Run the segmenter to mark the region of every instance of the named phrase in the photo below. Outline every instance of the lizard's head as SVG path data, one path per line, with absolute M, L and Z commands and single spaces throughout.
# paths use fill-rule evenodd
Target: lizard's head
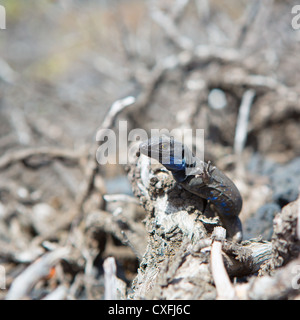
M 141 153 L 158 161 L 165 166 L 168 170 L 175 171 L 184 170 L 185 168 L 184 149 L 184 145 L 176 140 L 172 137 L 164 136 L 154 137 L 141 143 L 139 148 Z

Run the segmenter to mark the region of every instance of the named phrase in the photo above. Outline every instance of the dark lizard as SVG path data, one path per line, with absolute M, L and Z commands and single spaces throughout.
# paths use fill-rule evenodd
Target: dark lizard
M 200 197 L 209 201 L 213 204 L 221 220 L 224 227 L 226 228 L 228 237 L 234 241 L 239 242 L 242 240 L 242 227 L 240 219 L 238 217 L 242 207 L 242 198 L 239 191 L 233 182 L 220 170 L 208 163 L 202 161 L 194 156 L 192 152 L 183 144 L 175 140 L 172 137 L 164 136 L 155 137 L 141 143 L 139 149 L 142 154 L 155 159 L 165 166 L 168 170 L 172 172 L 174 178 L 184 189 Z

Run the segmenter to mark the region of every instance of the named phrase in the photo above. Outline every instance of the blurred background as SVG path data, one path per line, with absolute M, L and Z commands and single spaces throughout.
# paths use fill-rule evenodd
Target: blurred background
M 5 298 L 13 282 L 30 265 L 40 257 L 69 245 L 71 251 L 63 255 L 50 276 L 34 279 L 34 284 L 24 292 L 22 297 L 41 299 L 60 287 L 58 298 L 81 299 L 102 299 L 104 295 L 103 260 L 112 255 L 116 259 L 118 275 L 124 286 L 123 296 L 130 291 L 147 238 L 142 221 L 146 214 L 133 197 L 124 167 L 117 165 L 98 166 L 94 163 L 97 131 L 101 126 L 111 106 L 116 100 L 133 95 L 137 102 L 119 114 L 118 120 L 128 120 L 128 129 L 141 128 L 150 132 L 151 128 L 181 129 L 188 128 L 205 130 L 205 157 L 231 176 L 243 194 L 244 206 L 241 216 L 246 239 L 261 236 L 267 240 L 271 239 L 273 217 L 283 206 L 297 198 L 299 192 L 300 170 L 300 63 L 300 30 L 294 30 L 291 24 L 293 16 L 291 11 L 296 1 L 265 0 L 261 1 L 167 0 L 156 1 L 112 0 L 44 0 L 36 1 L 4 0 L 0 2 L 6 10 L 6 30 L 0 30 L 0 263 L 6 270 L 6 289 L 0 290 L 0 298 Z M 129 238 L 123 231 L 129 226 L 134 225 L 132 234 L 145 232 L 139 254 L 131 248 Z M 117 122 L 112 128 L 117 132 Z M 110 198 L 106 195 L 119 195 Z

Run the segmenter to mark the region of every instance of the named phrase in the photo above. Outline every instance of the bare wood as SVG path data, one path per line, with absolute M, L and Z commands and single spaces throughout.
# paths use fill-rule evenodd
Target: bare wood
M 24 297 L 41 278 L 45 277 L 49 274 L 50 268 L 56 264 L 61 258 L 66 258 L 69 253 L 69 248 L 60 248 L 52 252 L 48 253 L 43 256 L 38 260 L 32 264 L 22 273 L 14 280 L 7 294 L 6 299 L 11 300 L 20 299 Z
M 115 101 L 111 106 L 107 114 L 104 119 L 100 128 L 97 133 L 96 138 L 97 141 L 102 141 L 105 135 L 105 130 L 113 128 L 114 124 L 115 121 L 118 115 L 125 109 L 135 103 L 135 98 L 131 96 L 126 97 L 126 98 Z
M 153 299 L 214 299 L 217 295 L 216 289 L 211 285 L 214 276 L 221 275 L 221 279 L 216 281 L 219 285 L 225 278 L 230 282 L 227 273 L 231 276 L 248 275 L 258 271 L 263 264 L 270 260 L 272 247 L 270 243 L 258 240 L 245 242 L 241 244 L 232 243 L 224 240 L 222 242 L 215 240 L 212 249 L 211 244 L 214 238 L 212 234 L 213 229 L 221 224 L 217 217 L 208 217 L 203 214 L 203 204 L 201 199 L 190 194 L 176 185 L 170 173 L 160 165 L 150 165 L 149 158 L 142 155 L 131 167 L 129 174 L 135 195 L 139 198 L 148 213 L 146 220 L 146 228 L 148 232 L 148 245 L 139 270 L 133 286 L 134 292 L 131 298 L 138 299 L 142 298 Z M 229 284 L 228 294 L 221 296 L 222 289 L 217 290 L 220 298 L 233 298 L 234 294 Z M 220 255 L 221 247 L 223 251 L 222 257 L 226 268 L 226 272 Z M 211 269 L 213 264 L 218 269 L 211 274 Z M 213 262 L 209 263 L 211 249 Z M 220 265 L 223 271 L 219 274 Z M 213 247 L 217 251 L 215 255 Z
M 104 271 L 105 291 L 105 300 L 121 300 L 125 299 L 126 284 L 121 280 L 122 279 L 117 278 L 116 271 L 116 262 L 114 257 L 109 257 L 107 258 L 106 258 L 103 264 Z
M 244 94 L 241 103 L 240 107 L 237 121 L 236 128 L 234 143 L 234 152 L 238 154 L 241 154 L 245 146 L 248 130 L 249 117 L 251 108 L 255 95 L 255 91 L 251 89 L 248 89 Z
M 211 250 L 211 268 L 213 277 L 217 292 L 217 299 L 228 299 L 230 300 L 235 298 L 235 291 L 227 273 L 223 262 L 222 255 L 222 240 L 225 240 L 226 234 L 226 230 L 221 227 L 216 227 L 214 230 L 214 237 L 215 239 L 212 245 Z
M 118 201 L 127 203 L 131 203 L 138 204 L 138 203 L 137 199 L 131 196 L 124 194 L 107 194 L 103 196 L 104 200 L 108 202 L 114 202 Z
M 300 294 L 299 275 L 299 271 L 300 259 L 298 258 L 285 266 L 285 267 L 275 271 L 273 276 L 264 276 L 259 278 L 255 278 L 245 284 L 235 286 L 236 292 L 239 299 L 271 300 L 291 298 L 296 296 Z
M 257 239 L 254 239 L 250 241 L 244 241 L 240 244 L 230 242 L 226 240 L 222 242 L 223 257 L 225 265 L 227 271 L 230 276 L 243 276 L 255 273 L 259 271 L 262 265 L 270 261 L 272 254 L 272 245 L 270 242 Z
M 33 157 L 37 157 L 38 161 L 31 167 L 37 167 L 41 165 L 44 165 L 45 161 L 51 161 L 55 159 L 62 160 L 67 160 L 73 162 L 78 163 L 80 159 L 84 154 L 82 150 L 77 151 L 73 150 L 63 149 L 52 147 L 42 147 L 40 148 L 29 148 L 13 151 L 8 152 L 0 158 L 0 170 L 6 169 L 10 166 L 18 162 L 26 162 L 30 166 L 29 162 Z
M 105 290 L 105 300 L 115 300 L 116 298 L 117 293 L 116 280 L 116 265 L 114 257 L 110 257 L 105 260 L 103 264 L 104 270 Z
M 43 300 L 63 300 L 65 299 L 67 295 L 68 289 L 66 286 L 62 285 L 60 285 L 52 292 L 47 295 Z

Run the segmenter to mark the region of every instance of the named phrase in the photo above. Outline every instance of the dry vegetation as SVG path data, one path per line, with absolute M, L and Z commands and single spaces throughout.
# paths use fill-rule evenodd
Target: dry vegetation
M 26 1 L 8 0 L 2 2 L 7 12 L 7 29 L 0 32 L 0 265 L 5 272 L 5 289 L 0 278 L 0 299 L 216 299 L 299 299 L 299 276 L 294 272 L 299 265 L 300 237 L 300 202 L 298 198 L 300 175 L 300 66 L 299 62 L 300 32 L 291 28 L 293 1 L 258 0 L 254 1 L 175 0 L 129 1 L 30 0 Z M 153 128 L 205 129 L 205 157 L 231 176 L 242 193 L 244 202 L 241 218 L 247 239 L 239 245 L 224 240 L 224 232 L 217 217 L 209 218 L 203 215 L 203 203 L 176 186 L 170 174 L 149 166 L 145 159 L 134 157 L 128 165 L 99 165 L 95 157 L 98 145 L 95 139 L 98 129 L 113 129 L 118 134 L 118 120 L 126 120 L 129 129 L 142 128 L 149 132 Z

